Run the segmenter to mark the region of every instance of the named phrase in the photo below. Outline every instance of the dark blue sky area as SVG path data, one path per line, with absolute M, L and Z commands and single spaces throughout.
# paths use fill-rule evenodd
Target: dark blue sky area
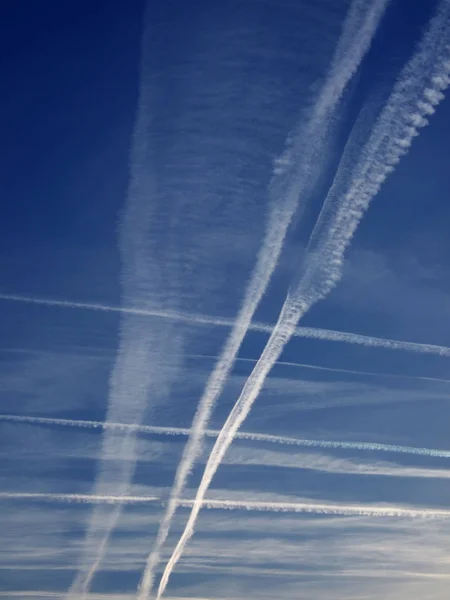
M 39 278 L 45 291 L 49 271 L 62 275 L 81 266 L 76 262 L 86 262 L 92 253 L 92 261 L 101 260 L 110 277 L 115 270 L 106 257 L 116 248 L 115 221 L 127 191 L 129 142 L 136 109 L 139 74 L 140 43 L 144 2 L 9 2 L 8 8 L 2 7 L 1 48 L 3 81 L 7 81 L 1 100 L 0 122 L 3 144 L 1 171 L 1 192 L 4 215 L 1 225 L 1 253 L 4 266 L 2 287 L 24 291 Z M 59 294 L 52 282 L 48 281 L 49 293 Z M 103 284 L 113 278 L 105 276 Z
M 97 287 L 105 286 L 103 300 L 118 299 L 111 282 L 115 267 L 110 263 L 116 245 L 115 221 L 125 196 L 128 178 L 129 142 L 137 103 L 143 2 L 8 2 L 2 7 L 1 44 L 3 79 L 6 81 L 1 99 L 0 128 L 2 129 L 1 191 L 4 216 L 0 225 L 3 278 L 2 289 L 34 293 L 33 279 L 40 277 L 42 294 L 49 270 L 68 271 L 86 267 L 86 261 L 101 263 L 106 274 Z M 437 146 L 450 121 L 445 116 L 448 113 L 448 102 L 441 106 L 432 124 L 393 176 L 370 211 L 370 226 L 362 228 L 366 245 L 375 244 L 381 233 L 385 249 L 395 248 L 400 236 L 421 234 L 446 222 L 447 202 L 435 202 L 430 209 L 427 198 L 439 194 L 439 186 L 449 178 L 444 153 L 422 153 L 419 146 Z M 342 141 L 344 141 L 363 99 L 375 91 L 383 94 L 383 86 L 388 90 L 393 78 L 409 54 L 434 3 L 395 1 L 388 10 L 377 37 L 348 100 L 347 117 L 343 119 Z M 233 3 L 233 11 L 201 2 L 192 3 L 188 12 L 183 2 L 152 3 L 150 10 L 150 26 L 155 28 L 155 36 L 163 37 L 166 30 L 171 30 L 165 48 L 158 58 L 170 70 L 179 60 L 183 43 L 190 43 L 195 49 L 195 36 L 189 32 L 218 28 L 218 22 L 224 30 L 240 23 L 247 27 L 255 15 L 259 19 L 254 25 L 263 32 L 269 16 L 274 32 L 277 28 L 277 13 L 269 6 L 255 9 L 255 2 Z M 52 282 L 47 281 L 48 293 L 58 294 Z M 408 186 L 408 200 L 397 190 Z M 287 120 L 295 121 L 294 103 Z M 281 141 L 286 133 L 281 125 L 278 134 Z M 102 299 L 102 289 L 91 290 Z M 23 288 L 23 279 L 28 278 L 27 289 Z M 279 11 L 278 20 L 283 24 L 282 11 Z M 286 88 L 279 92 L 289 98 Z M 406 219 L 407 227 L 397 226 Z M 426 177 L 432 167 L 434 176 Z M 317 207 L 310 209 L 313 218 Z

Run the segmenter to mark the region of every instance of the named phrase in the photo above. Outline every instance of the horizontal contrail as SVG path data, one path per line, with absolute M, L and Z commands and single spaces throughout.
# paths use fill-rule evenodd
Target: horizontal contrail
M 450 510 L 425 508 L 420 509 L 408 508 L 394 505 L 390 506 L 344 504 L 307 502 L 283 502 L 204 499 L 202 508 L 226 510 L 242 510 L 262 512 L 280 512 L 303 513 L 331 515 L 381 517 L 432 518 L 450 518 Z M 69 503 L 102 504 L 135 504 L 156 503 L 164 505 L 165 501 L 158 496 L 109 495 L 46 493 L 7 492 L 0 492 L 0 500 L 30 500 Z M 193 506 L 195 500 L 181 499 L 178 506 L 189 508 Z
M 450 379 L 413 375 L 399 374 L 371 371 L 366 371 L 333 367 L 328 367 L 320 365 L 316 365 L 309 363 L 305 363 L 286 361 L 276 361 L 274 366 L 286 366 L 296 368 L 301 368 L 321 371 L 334 373 L 383 378 L 405 379 L 417 381 L 438 382 L 436 383 L 450 384 Z M 188 354 L 187 358 L 205 358 L 216 359 L 216 356 L 203 354 Z M 245 357 L 238 357 L 235 361 L 240 362 L 256 363 L 258 359 Z
M 392 373 L 341 368 L 290 361 L 276 361 L 275 366 L 298 368 L 334 373 L 383 378 L 401 379 L 417 381 L 435 382 L 445 384 L 450 384 L 450 379 L 435 377 Z M 54 350 L 40 350 L 32 348 L 5 348 L 0 348 L 0 353 L 46 356 L 61 356 L 61 352 Z M 109 360 L 112 358 L 104 355 L 106 349 L 98 349 L 103 351 L 103 355 L 97 354 L 67 353 L 67 356 L 85 358 L 97 360 Z M 184 358 L 191 359 L 204 359 L 217 360 L 218 355 L 206 354 L 187 353 Z M 258 359 L 247 357 L 237 357 L 235 362 L 248 363 L 256 363 Z
M 414 447 L 400 445 L 384 444 L 373 442 L 321 440 L 295 438 L 291 437 L 249 432 L 237 432 L 236 439 L 302 447 L 383 452 L 426 456 L 437 458 L 450 458 L 450 450 Z M 91 429 L 114 429 L 120 431 L 127 431 L 131 430 L 137 433 L 143 433 L 153 435 L 187 436 L 191 433 L 189 428 L 166 427 L 82 420 L 77 420 L 0 414 L 0 421 L 73 427 Z M 219 430 L 205 430 L 206 437 L 217 438 Z
M 161 502 L 160 498 L 156 496 L 110 495 L 88 494 L 52 493 L 38 493 L 16 492 L 0 492 L 0 500 L 31 500 L 57 502 L 67 503 L 102 504 L 144 503 Z
M 66 308 L 94 310 L 108 312 L 127 313 L 145 317 L 154 317 L 201 325 L 225 327 L 232 327 L 236 320 L 229 318 L 223 318 L 186 313 L 153 309 L 143 309 L 112 306 L 106 305 L 39 298 L 17 295 L 0 293 L 0 300 L 5 300 Z M 450 348 L 445 346 L 388 339 L 365 335 L 310 327 L 297 327 L 293 335 L 297 337 L 354 344 L 366 346 L 445 356 L 450 356 Z M 256 322 L 249 325 L 249 330 L 269 334 L 273 331 L 274 325 Z

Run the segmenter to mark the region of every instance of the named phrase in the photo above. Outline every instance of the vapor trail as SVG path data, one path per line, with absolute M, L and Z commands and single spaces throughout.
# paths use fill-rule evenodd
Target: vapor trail
M 141 66 L 138 104 L 131 145 L 129 182 L 124 209 L 120 216 L 118 241 L 121 263 L 120 279 L 123 304 L 148 301 L 150 289 L 170 306 L 176 294 L 176 268 L 170 275 L 170 283 L 160 285 L 159 253 L 169 247 L 174 238 L 169 230 L 155 253 L 149 241 L 149 236 L 158 206 L 155 179 L 151 170 L 152 152 L 149 133 L 152 124 L 151 97 L 152 91 L 144 59 Z M 169 394 L 170 377 L 167 365 L 169 355 L 173 366 L 180 354 L 181 330 L 171 323 L 157 322 L 144 329 L 138 312 L 122 311 L 116 360 L 110 376 L 106 420 L 131 424 L 141 423 L 150 398 L 154 404 Z M 93 487 L 96 495 L 110 494 L 112 484 L 116 495 L 126 497 L 135 471 L 137 446 L 136 431 L 129 427 L 120 437 L 113 428 L 105 428 L 102 437 L 102 447 L 98 470 Z M 114 507 L 94 506 L 84 542 L 79 567 L 68 592 L 67 600 L 83 600 L 87 598 L 92 581 L 105 553 L 110 536 L 121 516 L 122 506 L 120 500 Z M 76 308 L 93 308 L 92 305 L 71 305 Z M 122 460 L 123 456 L 134 457 L 134 460 Z M 149 57 L 143 48 L 142 57 Z M 143 46 L 148 38 L 143 35 Z M 163 265 L 166 271 L 171 265 Z
M 326 372 L 362 376 L 383 378 L 400 379 L 432 382 L 446 384 L 450 384 L 450 379 L 436 377 L 413 375 L 390 373 L 379 371 L 367 371 L 334 367 L 330 367 L 308 363 L 303 363 L 292 361 L 278 361 L 274 364 L 278 366 L 285 366 L 294 368 L 307 369 Z M 44 356 L 51 356 L 60 355 L 59 352 L 48 350 L 39 350 L 31 348 L 0 348 L 0 353 L 11 354 L 18 354 Z M 72 356 L 92 359 L 95 360 L 109 360 L 108 356 L 97 354 L 77 354 L 67 353 L 67 356 Z M 187 358 L 217 360 L 217 355 L 189 353 L 184 356 Z M 258 359 L 247 357 L 237 357 L 235 362 L 250 363 L 256 363 Z
M 145 317 L 153 317 L 191 324 L 225 327 L 232 327 L 236 324 L 234 319 L 187 313 L 154 309 L 142 309 L 102 305 L 91 303 L 81 303 L 6 294 L 0 294 L 0 299 L 16 301 L 34 304 L 80 309 L 96 310 L 106 312 L 114 312 Z M 292 336 L 318 340 L 361 345 L 369 347 L 375 347 L 444 356 L 450 356 L 450 348 L 445 346 L 411 342 L 381 338 L 359 334 L 330 330 L 321 328 L 303 327 L 296 327 Z M 249 330 L 268 334 L 272 333 L 274 326 L 270 324 L 254 322 L 249 325 Z
M 377 517 L 438 518 L 450 518 L 450 510 L 441 509 L 418 509 L 406 508 L 398 506 L 381 506 L 342 504 L 314 503 L 265 502 L 214 500 L 204 500 L 203 507 L 213 509 L 239 509 L 253 511 L 288 512 L 321 514 L 328 515 L 362 516 Z M 193 501 L 182 501 L 182 506 L 192 506 Z
M 222 326 L 230 326 L 235 322 L 231 319 L 225 319 L 167 310 L 163 310 L 152 308 L 147 309 L 143 308 L 114 306 L 95 303 L 91 303 L 41 298 L 12 294 L 0 293 L 0 299 L 5 300 L 53 307 L 77 309 L 126 314 L 145 317 L 153 317 L 189 323 Z
M 249 432 L 237 432 L 235 438 L 244 440 L 302 447 L 311 447 L 327 449 L 335 449 L 369 451 L 395 453 L 426 456 L 437 458 L 450 458 L 450 450 L 446 450 L 377 443 L 373 442 L 321 440 L 295 438 L 291 437 Z M 120 431 L 131 430 L 135 432 L 153 435 L 186 436 L 190 435 L 190 429 L 184 428 L 141 425 L 120 423 L 38 417 L 15 415 L 6 415 L 0 414 L 0 420 L 9 422 L 63 426 L 90 429 L 114 429 Z M 205 437 L 217 438 L 221 431 L 209 429 L 205 431 Z
M 290 361 L 276 361 L 276 366 L 286 366 L 296 368 L 301 368 L 328 372 L 335 373 L 384 378 L 403 379 L 418 381 L 426 381 L 446 384 L 450 384 L 450 379 L 424 376 L 417 376 L 402 374 L 398 374 L 382 372 L 369 371 L 365 371 L 333 367 L 327 367 L 320 365 L 315 365 L 308 363 L 302 363 Z M 240 362 L 256 363 L 258 359 L 243 357 L 238 357 L 235 361 Z M 190 357 L 197 358 L 208 358 L 215 359 L 216 357 L 212 355 L 195 354 L 191 354 Z
M 271 204 L 266 233 L 238 315 L 216 365 L 208 381 L 195 414 L 190 435 L 177 469 L 167 508 L 160 525 L 156 541 L 148 557 L 139 587 L 138 599 L 145 600 L 151 593 L 155 568 L 159 562 L 161 550 L 167 538 L 176 508 L 187 478 L 200 451 L 202 439 L 214 406 L 223 389 L 244 338 L 251 325 L 251 321 L 276 267 L 291 220 L 296 213 L 299 218 L 305 207 L 305 202 L 299 208 L 299 198 L 306 199 L 319 175 L 324 142 L 331 124 L 331 119 L 345 89 L 361 62 L 369 47 L 388 0 L 376 0 L 368 7 L 366 0 L 354 0 L 349 9 L 328 75 L 307 123 L 296 135 L 297 140 L 278 162 L 286 165 L 291 177 L 287 187 L 284 167 L 275 171 L 270 185 Z M 292 165 L 289 160 L 292 153 L 302 158 Z
M 298 321 L 316 302 L 325 297 L 341 278 L 343 256 L 365 211 L 387 176 L 410 146 L 420 127 L 426 124 L 423 114 L 430 114 L 443 97 L 442 90 L 449 85 L 450 58 L 448 45 L 450 22 L 448 17 L 450 2 L 444 1 L 431 21 L 417 52 L 402 71 L 393 91 L 374 128 L 356 166 L 352 171 L 346 188 L 340 184 L 340 179 L 346 179 L 348 166 L 341 163 L 308 248 L 314 255 L 301 279 L 290 289 L 276 325 L 259 360 L 256 364 L 216 440 L 205 468 L 190 515 L 182 535 L 166 566 L 158 589 L 157 600 L 164 592 L 170 576 L 188 541 L 193 535 L 196 521 L 210 483 L 237 431 L 247 416 L 264 383 L 265 379 L 287 343 L 294 334 Z
M 433 518 L 450 518 L 450 510 L 425 508 L 419 509 L 409 508 L 393 505 L 364 505 L 311 502 L 283 502 L 207 499 L 205 499 L 202 506 L 208 509 L 231 510 L 242 510 L 262 512 L 281 512 L 304 513 L 332 515 L 380 517 Z M 156 496 L 126 496 L 75 494 L 41 493 L 11 492 L 0 492 L 0 500 L 28 500 L 69 503 L 102 504 L 138 504 L 153 503 L 164 504 L 163 500 Z M 188 508 L 193 506 L 195 500 L 179 499 L 179 506 Z
M 16 492 L 0 492 L 0 500 L 31 500 L 57 502 L 70 503 L 95 504 L 110 504 L 119 505 L 123 503 L 143 503 L 160 502 L 161 498 L 153 496 L 110 495 L 90 494 L 51 493 L 38 493 Z

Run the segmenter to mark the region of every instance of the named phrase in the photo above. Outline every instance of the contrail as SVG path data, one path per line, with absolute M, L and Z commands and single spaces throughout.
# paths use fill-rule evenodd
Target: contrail
M 357 516 L 382 517 L 431 518 L 450 518 L 450 510 L 441 509 L 415 509 L 396 506 L 377 506 L 344 504 L 312 503 L 266 502 L 237 501 L 217 500 L 204 500 L 204 507 L 212 509 L 237 509 L 253 511 L 287 512 L 332 515 Z M 192 506 L 194 501 L 182 501 L 182 506 Z
M 176 272 L 170 273 L 170 283 L 159 288 L 160 275 L 158 261 L 159 252 L 169 249 L 174 238 L 169 230 L 156 251 L 149 244 L 149 228 L 153 226 L 158 196 L 155 189 L 155 181 L 149 164 L 152 160 L 149 133 L 152 124 L 151 97 L 152 91 L 144 61 L 142 61 L 137 111 L 131 142 L 129 183 L 123 212 L 119 216 L 118 246 L 121 260 L 120 284 L 123 304 L 150 298 L 157 293 L 170 306 L 175 296 Z M 119 334 L 119 345 L 115 363 L 110 376 L 106 421 L 132 423 L 141 423 L 150 398 L 154 404 L 169 395 L 170 378 L 167 365 L 169 356 L 173 366 L 180 354 L 182 331 L 173 323 L 151 323 L 144 329 L 138 311 L 119 311 L 122 315 Z M 106 428 L 102 436 L 102 449 L 93 491 L 98 495 L 109 493 L 114 482 L 114 492 L 119 498 L 127 495 L 135 470 L 136 460 L 122 460 L 123 456 L 136 457 L 137 447 L 136 431 L 130 428 L 120 437 L 114 429 Z M 67 595 L 68 600 L 84 600 L 87 596 L 94 576 L 104 556 L 111 533 L 117 524 L 122 512 L 121 501 L 111 508 L 99 505 L 94 507 L 84 542 L 79 567 Z M 80 305 L 69 303 L 65 307 L 94 309 L 92 305 Z M 142 39 L 143 46 L 148 42 L 145 34 Z M 143 47 L 142 56 L 148 55 Z
M 290 289 L 276 325 L 259 360 L 256 364 L 216 440 L 205 468 L 190 515 L 182 535 L 166 566 L 158 589 L 157 600 L 164 593 L 170 576 L 188 541 L 193 535 L 196 521 L 211 481 L 238 429 L 247 416 L 264 383 L 265 379 L 287 343 L 294 333 L 299 320 L 316 302 L 325 297 L 341 278 L 344 254 L 359 223 L 370 202 L 388 175 L 410 146 L 420 126 L 425 126 L 424 115 L 434 111 L 434 107 L 443 97 L 442 91 L 449 83 L 450 60 L 448 38 L 450 24 L 448 17 L 449 2 L 444 1 L 431 22 L 417 52 L 405 67 L 362 152 L 362 157 L 353 170 L 348 190 L 341 190 L 338 183 L 343 176 L 341 163 L 329 194 L 324 204 L 325 218 L 319 217 L 318 226 L 314 229 L 308 250 L 314 249 L 313 259 L 298 282 Z
M 353 441 L 349 442 L 330 440 L 305 439 L 250 432 L 236 432 L 236 439 L 302 447 L 309 447 L 327 449 L 335 449 L 369 451 L 418 455 L 439 458 L 450 458 L 450 450 L 446 450 L 369 442 Z M 121 423 L 66 419 L 0 414 L 0 421 L 61 426 L 90 429 L 114 429 L 120 431 L 131 430 L 138 433 L 153 435 L 182 436 L 189 436 L 191 429 L 185 428 L 141 425 Z M 209 429 L 205 431 L 205 436 L 216 439 L 221 431 Z
M 275 366 L 284 366 L 322 371 L 334 373 L 383 378 L 404 379 L 408 380 L 434 382 L 439 383 L 448 384 L 450 383 L 450 379 L 434 377 L 409 375 L 370 371 L 366 371 L 333 367 L 328 367 L 320 365 L 316 365 L 309 363 L 303 363 L 288 361 L 276 361 Z M 240 357 L 236 358 L 236 362 L 243 362 L 256 363 L 258 359 L 246 357 Z M 202 354 L 190 354 L 189 357 L 198 358 L 206 358 L 215 359 L 217 356 Z
M 333 373 L 348 374 L 360 376 L 411 380 L 433 382 L 445 384 L 450 384 L 450 379 L 436 377 L 400 374 L 372 371 L 367 371 L 334 367 L 330 367 L 308 363 L 303 363 L 291 361 L 276 361 L 276 366 L 284 366 L 296 368 L 316 370 Z M 30 348 L 0 348 L 0 353 L 10 354 L 17 354 L 45 356 L 49 356 L 62 355 L 54 350 L 41 350 Z M 72 356 L 92 359 L 97 360 L 109 360 L 109 358 L 98 354 L 77 354 L 67 353 L 67 356 Z M 195 358 L 217 360 L 218 355 L 189 353 L 184 355 L 187 358 Z M 247 357 L 236 357 L 235 361 L 245 363 L 256 363 L 258 359 Z
M 71 503 L 98 504 L 110 504 L 119 505 L 123 503 L 143 503 L 160 502 L 161 498 L 153 496 L 110 495 L 90 494 L 51 493 L 37 493 L 15 492 L 0 492 L 0 500 L 32 500 L 56 502 Z
M 0 294 L 0 299 L 41 305 L 58 306 L 56 307 L 95 310 L 107 312 L 114 312 L 146 317 L 153 317 L 187 323 L 211 326 L 228 327 L 234 327 L 235 319 L 171 311 L 165 311 L 154 309 L 141 309 L 103 305 L 92 303 L 81 303 L 8 294 Z M 344 332 L 312 327 L 296 327 L 293 336 L 304 338 L 361 345 L 369 347 L 375 347 L 444 356 L 450 356 L 450 348 L 445 346 L 411 342 L 381 338 L 348 332 Z M 263 323 L 255 322 L 250 324 L 248 330 L 268 334 L 272 333 L 274 325 Z
M 300 217 L 306 204 L 299 207 L 299 198 L 306 199 L 318 177 L 321 163 L 318 159 L 323 149 L 326 135 L 330 126 L 330 119 L 347 86 L 367 51 L 385 8 L 388 0 L 376 0 L 368 9 L 366 0 L 355 0 L 350 7 L 327 78 L 314 106 L 312 114 L 306 125 L 296 134 L 297 140 L 288 152 L 289 156 L 281 159 L 291 176 L 289 186 L 284 185 L 286 180 L 284 167 L 274 172 L 270 188 L 272 204 L 265 237 L 240 310 L 220 357 L 208 381 L 194 417 L 191 433 L 178 467 L 167 508 L 162 520 L 154 547 L 148 558 L 139 587 L 139 599 L 144 600 L 150 595 L 153 584 L 154 570 L 160 559 L 160 553 L 170 530 L 170 525 L 187 478 L 200 451 L 202 438 L 216 401 L 222 391 L 244 338 L 251 325 L 252 318 L 266 290 L 281 253 L 286 235 L 294 214 Z M 303 158 L 291 166 L 290 156 L 292 152 Z
M 359 160 L 353 171 L 350 183 L 346 184 L 348 168 L 347 162 L 352 161 L 352 147 L 344 152 L 339 168 L 311 236 L 308 248 L 311 259 L 302 284 L 321 289 L 315 292 L 315 296 L 326 294 L 340 278 L 343 256 L 361 219 L 371 200 L 404 154 L 408 151 L 419 129 L 429 124 L 425 116 L 433 114 L 435 107 L 444 98 L 443 91 L 449 86 L 450 58 L 448 13 L 449 9 L 448 0 L 443 0 L 424 37 L 418 51 L 403 70 L 386 105 L 376 123 L 365 147 L 357 150 Z M 319 274 L 324 281 L 321 285 L 317 280 Z M 314 285 L 308 280 L 314 280 Z
M 346 343 L 351 343 L 371 347 L 377 347 L 395 350 L 401 350 L 413 352 L 435 354 L 443 356 L 450 356 L 450 348 L 443 346 L 400 341 L 344 332 L 316 328 L 304 327 L 296 327 L 292 336 L 331 341 Z M 273 331 L 274 327 L 270 327 L 270 332 L 266 330 L 268 334 Z
M 155 317 L 183 322 L 216 326 L 232 327 L 236 321 L 232 319 L 177 312 L 109 306 L 92 303 L 81 303 L 6 294 L 0 294 L 0 299 L 52 306 L 76 308 L 131 314 L 148 317 Z M 348 332 L 342 332 L 320 328 L 304 327 L 297 327 L 293 335 L 299 337 L 347 343 L 352 343 L 360 345 L 402 350 L 420 353 L 426 353 L 450 356 L 450 348 L 438 345 L 418 343 L 374 337 Z M 255 322 L 250 324 L 249 330 L 270 334 L 273 330 L 273 325 Z
M 208 509 L 231 510 L 243 510 L 261 512 L 281 512 L 304 513 L 332 515 L 380 517 L 433 518 L 450 518 L 450 510 L 425 508 L 419 509 L 409 508 L 393 505 L 364 505 L 310 502 L 283 502 L 205 499 L 202 506 Z M 165 505 L 161 497 L 153 496 L 73 494 L 15 492 L 0 492 L 0 500 L 28 500 L 69 503 L 102 504 L 137 504 L 156 503 Z M 179 499 L 179 507 L 191 508 L 195 500 Z
M 116 306 L 93 303 L 80 302 L 33 297 L 14 294 L 0 293 L 0 299 L 10 301 L 34 304 L 53 307 L 77 309 L 127 314 L 136 316 L 149 317 L 153 317 L 196 324 L 223 326 L 230 326 L 235 322 L 231 319 L 224 319 L 212 317 L 167 310 L 150 309 Z

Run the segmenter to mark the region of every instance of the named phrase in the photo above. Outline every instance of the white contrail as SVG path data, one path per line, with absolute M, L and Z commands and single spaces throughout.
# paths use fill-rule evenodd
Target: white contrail
M 352 161 L 351 151 L 346 150 L 311 237 L 308 248 L 311 259 L 301 286 L 315 289 L 313 295 L 317 299 L 328 293 L 340 278 L 344 252 L 348 246 L 363 214 L 387 177 L 410 147 L 419 129 L 428 123 L 425 117 L 433 113 L 437 104 L 443 99 L 443 92 L 449 84 L 450 58 L 448 13 L 449 9 L 448 0 L 443 0 L 424 37 L 418 51 L 404 68 L 385 107 L 382 111 L 365 146 L 357 149 L 358 158 L 356 167 L 352 170 L 351 181 L 345 184 L 349 167 L 346 163 Z
M 321 163 L 320 158 L 333 113 L 342 96 L 345 89 L 361 62 L 369 47 L 388 0 L 375 0 L 368 8 L 366 0 L 354 0 L 349 10 L 328 76 L 318 97 L 309 120 L 296 135 L 297 140 L 289 151 L 301 156 L 301 160 L 291 166 L 289 160 L 284 161 L 291 176 L 289 186 L 285 185 L 286 178 L 284 167 L 274 173 L 270 190 L 272 204 L 265 237 L 240 310 L 217 364 L 210 377 L 200 401 L 193 421 L 192 430 L 178 467 L 167 508 L 162 520 L 154 547 L 148 557 L 140 585 L 138 597 L 143 600 L 149 596 L 153 585 L 154 570 L 159 562 L 161 549 L 167 538 L 179 498 L 194 463 L 201 449 L 201 442 L 214 405 L 222 391 L 244 338 L 251 325 L 252 318 L 268 285 L 279 259 L 288 229 L 294 215 L 301 216 L 305 205 L 299 206 L 299 198 L 306 199 L 318 177 Z
M 358 450 L 363 451 L 396 453 L 425 456 L 439 458 L 450 458 L 450 450 L 377 443 L 373 442 L 325 440 L 305 439 L 250 432 L 236 432 L 236 439 L 302 447 L 308 447 L 328 449 Z M 0 421 L 19 423 L 37 424 L 62 426 L 91 429 L 114 429 L 120 431 L 131 430 L 138 433 L 143 433 L 151 435 L 188 436 L 191 430 L 186 428 L 141 425 L 121 423 L 66 419 L 0 414 Z M 216 439 L 221 431 L 209 429 L 205 431 L 205 436 Z
M 429 26 L 419 49 L 404 69 L 362 152 L 362 157 L 351 175 L 349 189 L 340 191 L 338 183 L 342 175 L 340 166 L 330 193 L 332 200 L 326 199 L 324 208 L 327 213 L 329 205 L 335 208 L 321 220 L 312 237 L 315 256 L 300 280 L 289 292 L 277 323 L 259 360 L 255 366 L 216 440 L 205 468 L 190 515 L 182 535 L 166 566 L 158 589 L 157 600 L 164 592 L 171 573 L 182 554 L 186 544 L 194 532 L 195 524 L 211 481 L 238 429 L 247 416 L 264 383 L 266 377 L 288 341 L 293 335 L 299 319 L 319 300 L 325 297 L 341 278 L 343 255 L 369 203 L 402 155 L 407 151 L 419 127 L 427 123 L 423 121 L 424 114 L 432 112 L 434 106 L 443 98 L 442 91 L 449 83 L 450 60 L 448 42 L 449 26 L 449 2 L 444 1 Z
M 366 371 L 333 367 L 328 367 L 320 365 L 316 365 L 309 363 L 304 363 L 289 361 L 276 361 L 275 366 L 284 366 L 322 371 L 326 372 L 344 374 L 382 378 L 403 379 L 417 381 L 423 381 L 450 384 L 450 379 L 434 377 L 390 373 L 371 371 Z M 245 357 L 238 357 L 235 361 L 240 362 L 256 363 L 258 359 Z M 190 354 L 189 357 L 196 358 L 206 358 L 215 359 L 217 356 L 202 354 Z
M 149 245 L 149 227 L 153 226 L 156 201 L 155 182 L 149 164 L 151 160 L 150 138 L 149 133 L 152 116 L 150 109 L 151 101 L 151 86 L 148 80 L 148 74 L 143 61 L 141 65 L 139 97 L 131 147 L 129 182 L 124 210 L 121 214 L 118 235 L 118 244 L 121 262 L 120 280 L 121 284 L 121 299 L 126 304 L 162 294 L 169 306 L 173 298 L 174 273 L 169 277 L 171 284 L 163 288 L 158 288 L 159 274 L 158 256 L 160 251 L 167 249 L 162 245 L 172 243 L 173 236 L 169 235 L 162 240 L 155 255 Z M 178 360 L 182 333 L 176 325 L 162 322 L 150 323 L 143 331 L 143 324 L 137 311 L 122 311 L 119 335 L 119 346 L 114 366 L 110 376 L 106 420 L 116 422 L 141 423 L 150 398 L 155 403 L 169 394 L 168 356 L 173 364 Z M 119 497 L 127 495 L 136 465 L 137 439 L 135 430 L 128 429 L 119 437 L 114 429 L 105 429 L 102 438 L 102 446 L 97 475 L 94 484 L 94 492 L 101 495 L 110 492 L 111 486 Z M 94 506 L 83 546 L 79 567 L 68 592 L 67 600 L 84 600 L 87 596 L 94 576 L 104 556 L 111 533 L 118 523 L 122 510 L 122 505 L 119 501 L 114 507 Z M 77 308 L 95 308 L 91 305 L 67 305 Z M 123 456 L 135 458 L 123 460 Z M 143 44 L 148 40 L 144 34 Z M 171 266 L 163 265 L 166 270 Z
M 291 361 L 276 361 L 276 366 L 284 366 L 296 368 L 307 369 L 335 373 L 382 378 L 403 379 L 408 380 L 433 382 L 445 384 L 450 384 L 450 379 L 435 377 L 392 373 L 341 368 L 337 367 L 328 367 L 321 365 L 316 365 L 309 363 L 303 363 Z M 61 356 L 61 353 L 54 350 L 41 350 L 29 348 L 0 348 L 0 352 L 7 354 L 17 354 L 45 356 Z M 72 356 L 97 360 L 110 360 L 103 348 L 98 350 L 103 350 L 104 354 L 79 354 L 67 353 L 67 356 L 72 357 Z M 186 353 L 185 358 L 195 358 L 217 360 L 218 356 L 210 354 L 204 354 Z M 249 363 L 256 363 L 258 359 L 247 357 L 236 357 L 236 362 Z
M 107 305 L 102 304 L 71 301 L 42 298 L 14 294 L 0 293 L 0 299 L 5 300 L 54 307 L 90 310 L 123 314 L 146 317 L 153 317 L 196 324 L 223 326 L 230 326 L 235 322 L 231 319 L 225 319 L 167 310 L 163 310 L 152 308 L 147 309 L 143 308 L 127 307 Z
M 212 326 L 227 327 L 234 327 L 235 319 L 203 315 L 153 309 L 142 309 L 101 305 L 93 303 L 81 303 L 6 294 L 0 294 L 0 299 L 68 308 L 77 308 L 110 312 L 115 312 L 146 317 L 153 317 L 187 323 Z M 346 332 L 310 327 L 296 327 L 293 336 L 304 338 L 361 345 L 369 347 L 374 347 L 445 356 L 450 356 L 450 348 L 445 346 L 388 339 Z M 269 334 L 274 330 L 273 324 L 254 322 L 249 325 L 248 330 Z
M 123 503 L 143 503 L 160 502 L 161 498 L 153 496 L 110 495 L 92 494 L 49 493 L 38 493 L 16 492 L 0 492 L 0 500 L 31 500 L 68 503 L 101 504 L 110 504 L 119 505 Z
M 203 507 L 213 509 L 239 509 L 253 511 L 287 512 L 353 516 L 386 517 L 429 518 L 450 518 L 450 511 L 445 509 L 416 509 L 397 506 L 378 506 L 346 504 L 278 502 L 257 502 L 217 500 L 204 500 Z M 182 501 L 182 506 L 192 506 L 194 501 Z
M 371 347 L 376 347 L 394 350 L 401 350 L 413 352 L 435 354 L 443 356 L 450 356 L 450 348 L 443 346 L 400 341 L 344 332 L 316 328 L 304 327 L 296 327 L 292 336 L 331 341 L 356 344 Z M 269 333 L 273 331 L 274 327 L 270 326 L 270 332 L 266 330 Z
M 450 518 L 450 510 L 426 508 L 411 508 L 394 505 L 364 505 L 311 502 L 281 502 L 234 500 L 204 499 L 202 506 L 208 509 L 231 510 L 243 510 L 261 512 L 281 512 L 304 513 L 332 515 L 380 517 L 433 518 Z M 157 496 L 107 495 L 11 492 L 0 492 L 0 501 L 21 500 L 30 500 L 50 502 L 97 504 L 140 504 L 153 503 L 164 504 L 164 500 Z M 191 508 L 195 500 L 179 499 L 179 507 Z

